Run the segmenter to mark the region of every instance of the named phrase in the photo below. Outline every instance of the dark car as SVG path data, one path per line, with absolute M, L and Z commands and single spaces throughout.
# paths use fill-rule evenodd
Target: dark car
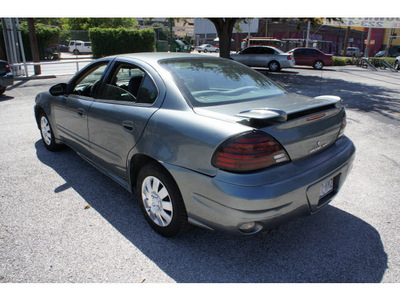
M 50 51 L 66 52 L 68 52 L 68 46 L 60 44 L 52 44 L 47 47 L 50 49 L 52 50 Z
M 0 60 L 0 95 L 2 95 L 5 91 L 7 86 L 12 85 L 13 85 L 14 77 L 10 66 L 7 61 Z
M 296 48 L 289 51 L 288 53 L 293 54 L 295 61 L 296 65 L 302 65 L 311 66 L 317 70 L 321 70 L 325 66 L 333 66 L 333 60 L 331 54 L 326 54 L 319 50 L 315 48 L 300 47 L 302 48 Z

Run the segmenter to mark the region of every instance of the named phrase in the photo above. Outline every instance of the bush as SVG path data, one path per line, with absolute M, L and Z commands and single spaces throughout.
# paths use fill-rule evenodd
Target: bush
M 370 58 L 369 60 L 375 67 L 380 68 L 385 68 L 385 66 L 382 62 L 382 60 L 384 60 L 392 66 L 394 66 L 395 58 L 386 57 L 383 57 L 379 58 Z
M 93 28 L 89 30 L 89 36 L 92 43 L 92 47 L 93 57 L 97 58 L 107 56 L 124 53 L 145 52 L 154 52 L 155 48 L 154 41 L 154 31 L 150 29 L 141 29 L 143 30 L 119 28 L 117 29 L 106 28 L 108 29 L 98 28 Z
M 346 64 L 346 62 L 345 57 L 341 57 L 333 56 L 333 65 L 336 66 L 345 66 Z

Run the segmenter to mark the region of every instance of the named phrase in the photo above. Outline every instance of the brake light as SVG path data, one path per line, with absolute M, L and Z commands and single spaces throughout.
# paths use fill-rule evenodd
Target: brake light
M 291 55 L 289 55 L 288 57 L 287 55 L 287 60 L 291 60 Z
M 254 131 L 252 132 L 243 134 L 229 139 L 220 145 L 215 152 L 212 159 L 212 164 L 216 167 L 220 169 L 232 172 L 248 172 L 262 169 L 279 163 L 286 162 L 290 160 L 288 156 L 279 143 L 272 137 L 262 132 Z
M 8 62 L 6 62 L 6 72 L 11 72 L 11 68 Z

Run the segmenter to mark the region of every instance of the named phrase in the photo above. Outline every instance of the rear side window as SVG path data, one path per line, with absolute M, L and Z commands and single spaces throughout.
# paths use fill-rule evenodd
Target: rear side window
M 122 101 L 136 103 L 151 104 L 156 100 L 158 93 L 156 86 L 148 74 L 143 70 L 135 65 L 123 63 L 117 66 L 114 70 L 110 80 L 106 85 L 100 97 L 102 99 L 109 100 Z

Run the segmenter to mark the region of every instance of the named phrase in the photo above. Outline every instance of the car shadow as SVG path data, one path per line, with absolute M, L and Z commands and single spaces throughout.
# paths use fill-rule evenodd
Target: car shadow
M 176 282 L 187 283 L 231 283 L 322 282 L 380 282 L 387 268 L 387 257 L 379 233 L 372 226 L 355 216 L 332 206 L 328 207 L 315 215 L 294 221 L 269 234 L 261 234 L 250 236 L 233 236 L 193 227 L 188 233 L 175 238 L 165 238 L 157 234 L 148 226 L 141 213 L 140 208 L 132 195 L 116 183 L 81 159 L 77 154 L 68 148 L 55 153 L 47 151 L 40 140 L 35 143 L 37 157 L 42 163 L 52 168 L 65 180 L 65 184 L 54 188 L 54 194 L 72 188 L 94 209 L 122 235 Z
M 0 102 L 6 101 L 14 99 L 14 97 L 8 96 L 5 94 L 1 95 L 0 96 Z

